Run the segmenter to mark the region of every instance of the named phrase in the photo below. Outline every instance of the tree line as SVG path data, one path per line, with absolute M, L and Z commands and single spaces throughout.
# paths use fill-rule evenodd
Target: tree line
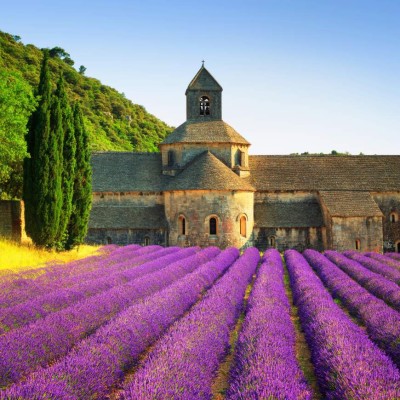
M 25 219 L 26 231 L 36 245 L 60 250 L 69 249 L 83 242 L 86 236 L 91 204 L 91 178 L 90 155 L 88 136 L 84 126 L 82 113 L 79 103 L 70 104 L 66 94 L 64 78 L 62 73 L 58 80 L 56 90 L 52 90 L 48 59 L 50 53 L 45 49 L 41 69 L 39 85 L 37 92 L 38 104 L 36 109 L 29 118 L 27 138 L 27 151 L 29 156 L 24 159 L 23 170 L 23 198 L 25 205 Z

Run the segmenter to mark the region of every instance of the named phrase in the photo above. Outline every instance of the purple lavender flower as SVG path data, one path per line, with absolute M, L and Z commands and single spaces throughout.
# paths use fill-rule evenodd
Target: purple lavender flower
M 330 399 L 369 399 L 373 400 L 394 399 L 400 398 L 400 373 L 391 360 L 371 341 L 363 330 L 357 325 L 334 303 L 333 299 L 302 255 L 294 250 L 285 251 L 285 257 L 290 277 L 295 304 L 298 306 L 300 319 L 312 355 L 312 359 L 320 388 L 325 398 Z
M 335 297 L 339 298 L 351 312 L 357 315 L 363 322 L 371 339 L 381 347 L 392 359 L 399 368 L 400 366 L 400 314 L 392 308 L 385 304 L 385 302 L 377 298 L 353 280 L 345 273 L 328 259 L 319 253 L 313 250 L 306 250 L 303 255 Z
M 186 316 L 174 324 L 149 353 L 145 362 L 135 375 L 131 383 L 126 386 L 121 398 L 127 399 L 211 399 L 211 385 L 216 371 L 229 344 L 229 334 L 240 312 L 246 287 L 257 266 L 260 257 L 258 251 L 253 248 L 249 248 L 221 279 L 213 286 L 204 299 L 197 304 Z
M 79 341 L 93 332 L 120 312 L 137 300 L 164 288 L 174 280 L 176 276 L 169 276 L 164 270 L 151 273 L 133 281 L 113 288 L 60 311 L 51 314 L 46 317 L 31 324 L 12 331 L 0 337 L 0 387 L 18 381 L 25 376 L 40 367 L 45 367 L 48 363 L 65 355 Z M 181 260 L 191 256 L 197 252 L 199 248 L 186 248 L 142 265 L 140 268 L 149 268 L 150 271 L 154 271 L 154 266 L 165 266 L 177 262 L 181 265 Z
M 398 285 L 379 274 L 375 273 L 361 265 L 361 264 L 354 260 L 350 259 L 339 253 L 334 251 L 325 251 L 325 256 L 334 263 L 371 293 L 385 301 L 385 302 L 399 311 L 400 309 L 400 289 Z
M 55 364 L 30 376 L 27 381 L 14 385 L 5 391 L 0 392 L 0 399 L 13 399 L 24 398 L 28 395 L 32 398 L 39 398 L 43 391 L 52 399 L 85 399 L 105 398 L 111 389 L 117 385 L 123 378 L 124 371 L 138 361 L 139 355 L 163 333 L 166 328 L 190 308 L 198 299 L 202 291 L 208 288 L 239 256 L 238 250 L 233 248 L 228 249 L 217 255 L 220 251 L 213 248 L 209 248 L 191 258 L 190 265 L 184 267 L 177 264 L 167 270 L 175 276 L 181 271 L 187 271 L 188 267 L 195 270 L 163 290 L 148 297 L 128 308 L 108 324 L 104 326 L 77 346 L 64 358 Z M 193 265 L 201 264 L 197 269 Z M 206 260 L 213 257 L 211 261 Z
M 124 256 L 130 258 L 128 262 L 122 262 L 116 265 L 111 269 L 103 270 L 101 278 L 80 282 L 80 275 L 76 278 L 78 283 L 70 287 L 39 296 L 27 302 L 18 304 L 12 307 L 0 309 L 0 334 L 22 326 L 42 318 L 49 314 L 68 307 L 78 302 L 119 285 L 133 280 L 153 271 L 146 266 L 143 268 L 138 267 L 142 264 L 151 259 L 176 252 L 178 248 L 168 248 L 144 255 L 135 257 L 138 252 L 132 254 L 133 257 L 129 257 L 129 252 Z M 154 265 L 154 271 L 163 266 L 161 265 Z
M 230 386 L 227 392 L 226 399 L 285 399 L 289 400 L 312 399 L 312 393 L 306 382 L 302 372 L 296 359 L 295 348 L 295 331 L 290 316 L 290 305 L 286 295 L 283 280 L 283 267 L 280 254 L 277 250 L 271 249 L 265 253 L 252 291 L 249 300 L 247 313 L 237 343 L 231 375 Z
M 44 293 L 49 293 L 54 292 L 61 288 L 66 288 L 76 284 L 78 278 L 81 283 L 82 281 L 98 278 L 118 264 L 132 257 L 145 256 L 146 254 L 166 250 L 159 246 L 149 246 L 145 248 L 136 245 L 132 245 L 125 248 L 119 248 L 110 254 L 104 253 L 97 256 L 93 256 L 62 265 L 59 264 L 42 268 L 42 272 L 39 276 L 30 274 L 1 287 L 0 294 L 0 309 L 13 306 L 31 299 Z
M 355 251 L 347 251 L 342 253 L 347 257 L 352 259 L 358 262 L 365 267 L 376 273 L 380 274 L 386 278 L 389 279 L 398 284 L 400 284 L 400 271 L 394 269 L 382 263 L 370 258 L 363 255 Z
M 398 270 L 400 270 L 400 259 L 398 260 L 389 256 L 387 255 L 389 254 L 384 255 L 377 253 L 373 252 L 369 252 L 364 254 L 366 256 L 374 259 L 384 264 L 392 267 Z

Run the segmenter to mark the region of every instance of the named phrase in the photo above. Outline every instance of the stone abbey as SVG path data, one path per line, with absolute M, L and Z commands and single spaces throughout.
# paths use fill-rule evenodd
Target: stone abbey
M 282 250 L 293 248 L 300 250 L 307 248 L 344 250 L 349 249 L 383 251 L 400 251 L 400 156 L 302 156 L 248 155 L 250 143 L 230 126 L 222 120 L 222 88 L 203 65 L 190 83 L 186 91 L 187 120 L 177 128 L 159 145 L 160 153 L 100 152 L 93 154 L 93 203 L 87 242 L 126 244 L 131 243 L 188 246 L 255 246 L 263 250 L 272 247 Z
M 343 250 L 356 249 L 363 251 L 400 251 L 400 156 L 338 156 L 248 155 L 250 143 L 230 126 L 222 120 L 222 88 L 203 65 L 190 83 L 186 91 L 187 119 L 159 145 L 160 153 L 99 152 L 92 154 L 93 182 L 93 203 L 86 242 L 102 244 L 113 243 L 122 245 L 131 243 L 188 246 L 201 246 L 238 247 L 255 246 L 262 250 L 273 247 L 281 251 L 290 248 L 301 250 L 306 248 Z M 20 240 L 25 238 L 23 202 L 17 201 L 0 201 L 0 236 Z

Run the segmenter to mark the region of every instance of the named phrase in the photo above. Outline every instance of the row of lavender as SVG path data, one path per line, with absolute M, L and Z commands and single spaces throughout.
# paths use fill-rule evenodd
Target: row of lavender
M 395 365 L 337 305 L 307 262 L 298 252 L 287 252 L 286 257 L 291 278 L 292 287 L 312 354 L 317 377 L 324 398 L 387 399 L 400 398 L 400 374 Z M 280 398 L 291 399 L 312 399 L 313 393 L 306 383 L 295 355 L 295 333 L 290 317 L 290 308 L 283 284 L 283 268 L 279 253 L 273 250 L 266 252 L 251 295 L 245 321 L 239 337 L 226 397 L 232 399 Z M 227 328 L 232 328 L 233 320 L 227 322 L 226 318 L 237 310 L 237 301 L 224 302 L 219 295 L 212 292 L 184 319 L 176 323 L 147 356 L 145 361 L 120 394 L 120 399 L 212 398 L 211 384 L 228 345 Z M 363 309 L 364 321 L 368 321 L 375 334 L 372 338 L 377 342 L 396 360 L 399 352 L 395 348 L 398 338 L 399 322 L 398 313 L 381 301 L 377 299 L 346 275 L 347 280 L 343 284 L 347 284 L 358 293 L 365 292 L 364 301 L 370 296 L 371 312 L 377 312 L 378 316 L 368 317 L 368 309 Z M 378 327 L 379 317 L 390 319 L 386 325 Z M 209 308 L 214 305 L 212 314 Z M 320 256 L 328 263 L 327 258 Z
M 0 309 L 0 334 L 22 326 L 39 319 L 43 318 L 47 315 L 68 307 L 78 302 L 122 284 L 138 278 L 150 272 L 157 270 L 159 264 L 155 263 L 138 268 L 143 263 L 177 252 L 178 248 L 172 248 L 163 249 L 156 246 L 155 248 L 127 249 L 117 256 L 123 255 L 123 261 L 119 261 L 120 257 L 113 258 L 113 267 L 110 269 L 110 261 L 100 264 L 94 273 L 76 275 L 66 282 L 58 284 L 58 290 L 54 290 L 38 296 L 31 296 L 30 300 L 8 307 Z M 75 284 L 69 285 L 73 278 Z M 91 275 L 91 279 L 87 280 L 87 275 Z
M 211 247 L 197 255 L 199 248 L 189 248 L 170 253 L 134 268 L 131 273 L 137 274 L 136 280 L 133 275 L 131 281 L 116 286 L 61 310 L 50 314 L 30 324 L 11 331 L 0 336 L 0 387 L 17 381 L 40 367 L 45 367 L 49 363 L 65 355 L 82 339 L 116 316 L 123 310 L 142 298 L 160 290 L 194 269 L 204 261 L 204 252 L 209 253 L 214 256 L 217 249 Z
M 134 304 L 96 332 L 78 345 L 64 358 L 50 367 L 33 374 L 24 382 L 15 385 L 0 393 L 0 399 L 32 398 L 37 399 L 87 399 L 104 398 L 123 378 L 125 371 L 137 361 L 141 353 L 159 337 L 174 321 L 185 313 L 199 298 L 204 290 L 210 287 L 215 280 L 238 258 L 239 252 L 235 249 L 228 249 L 216 256 L 219 251 L 211 248 L 203 251 L 201 255 L 203 259 L 213 257 L 211 261 L 205 262 L 193 271 L 166 288 Z M 194 259 L 187 259 L 187 264 L 191 264 Z
M 234 249 L 224 252 L 213 261 L 201 266 L 199 254 L 186 255 L 189 265 L 197 258 L 197 265 L 171 280 L 165 284 L 166 288 L 158 287 L 141 295 L 154 293 L 138 304 L 136 297 L 123 314 L 116 311 L 114 319 L 74 347 L 70 353 L 52 366 L 29 376 L 27 380 L 0 393 L 0 399 L 32 398 L 77 399 L 103 398 L 123 380 L 125 371 L 136 362 L 140 354 L 162 334 L 172 322 L 178 318 L 194 304 L 202 290 L 210 285 L 237 257 Z M 150 352 L 130 383 L 126 383 L 119 397 L 124 399 L 171 398 L 210 398 L 212 381 L 229 344 L 229 333 L 236 320 L 241 308 L 244 291 L 257 265 L 259 256 L 255 249 L 250 249 L 231 267 L 229 271 L 191 311 L 188 315 L 176 322 Z M 303 257 L 298 253 L 288 251 L 286 256 L 292 287 L 313 356 L 317 375 L 322 391 L 327 398 L 364 398 L 383 399 L 400 397 L 399 372 L 387 357 L 356 329 L 356 325 L 345 315 L 341 315 L 331 297 Z M 294 344 L 295 340 L 294 328 L 290 320 L 290 309 L 283 283 L 283 268 L 279 253 L 269 250 L 263 258 L 251 296 L 245 322 L 238 341 L 227 397 L 232 399 L 257 398 L 286 398 L 307 399 L 313 397 L 296 360 Z M 342 377 L 350 366 L 351 361 L 365 369 L 359 376 Z M 329 337 L 340 324 L 343 340 L 339 341 Z M 343 285 L 347 285 L 344 275 L 349 279 L 357 290 L 361 289 L 374 299 L 380 302 L 343 273 Z M 361 354 L 345 348 L 354 340 Z M 381 340 L 380 345 L 389 349 L 395 330 L 390 340 Z M 388 365 L 377 374 L 376 366 L 381 362 Z M 205 258 L 213 258 L 219 252 L 214 248 Z M 36 366 L 10 382 L 15 381 L 35 370 Z M 327 319 L 327 309 L 332 309 L 332 320 Z M 147 280 L 137 279 L 138 286 L 145 284 Z M 332 357 L 331 349 L 343 355 Z M 368 310 L 364 311 L 364 322 L 368 320 Z M 330 263 L 322 255 L 321 264 Z M 363 388 L 367 381 L 374 387 Z M 65 351 L 53 359 L 64 357 Z M 79 343 L 77 338 L 69 348 Z M 151 273 L 159 279 L 164 276 Z M 309 254 L 309 261 L 315 254 Z M 374 339 L 382 339 L 382 334 Z
M 66 264 L 59 264 L 47 266 L 39 269 L 38 275 L 31 272 L 27 275 L 21 274 L 20 278 L 0 284 L 0 308 L 6 308 L 18 304 L 27 300 L 44 292 L 49 293 L 57 290 L 61 287 L 64 288 L 72 286 L 76 283 L 77 279 L 81 282 L 101 276 L 104 272 L 130 257 L 137 251 L 139 255 L 151 253 L 156 250 L 161 250 L 161 246 L 151 246 L 144 248 L 136 245 L 132 245 L 123 248 L 109 249 L 100 252 L 100 254 Z
M 363 329 L 351 320 L 346 314 L 334 301 L 331 295 L 303 256 L 294 250 L 290 250 L 285 253 L 286 264 L 288 268 L 293 292 L 294 302 L 298 306 L 301 323 L 311 352 L 313 364 L 320 388 L 325 398 L 332 399 L 395 399 L 400 398 L 400 373 L 392 361 L 377 345 L 373 343 Z M 365 293 L 343 275 L 324 257 L 312 251 L 305 251 L 306 256 L 335 294 L 340 292 L 340 297 L 346 293 L 350 305 L 349 294 L 343 286 L 349 285 L 361 295 L 369 296 Z

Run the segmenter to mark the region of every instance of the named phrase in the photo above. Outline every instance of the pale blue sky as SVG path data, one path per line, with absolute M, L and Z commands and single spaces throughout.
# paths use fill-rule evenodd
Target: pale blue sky
M 207 68 L 223 87 L 223 119 L 250 141 L 252 154 L 284 154 L 307 151 L 312 152 L 348 151 L 354 154 L 400 154 L 400 0 L 241 0 L 194 1 L 190 0 L 95 1 L 71 0 L 67 2 L 22 0 L 17 2 L 0 1 L 0 30 L 21 36 L 23 43 L 46 47 L 60 46 L 70 53 L 78 68 L 81 64 L 87 67 L 86 75 L 94 77 L 124 93 L 129 98 L 169 124 L 177 126 L 185 120 L 185 89 L 205 58 Z

